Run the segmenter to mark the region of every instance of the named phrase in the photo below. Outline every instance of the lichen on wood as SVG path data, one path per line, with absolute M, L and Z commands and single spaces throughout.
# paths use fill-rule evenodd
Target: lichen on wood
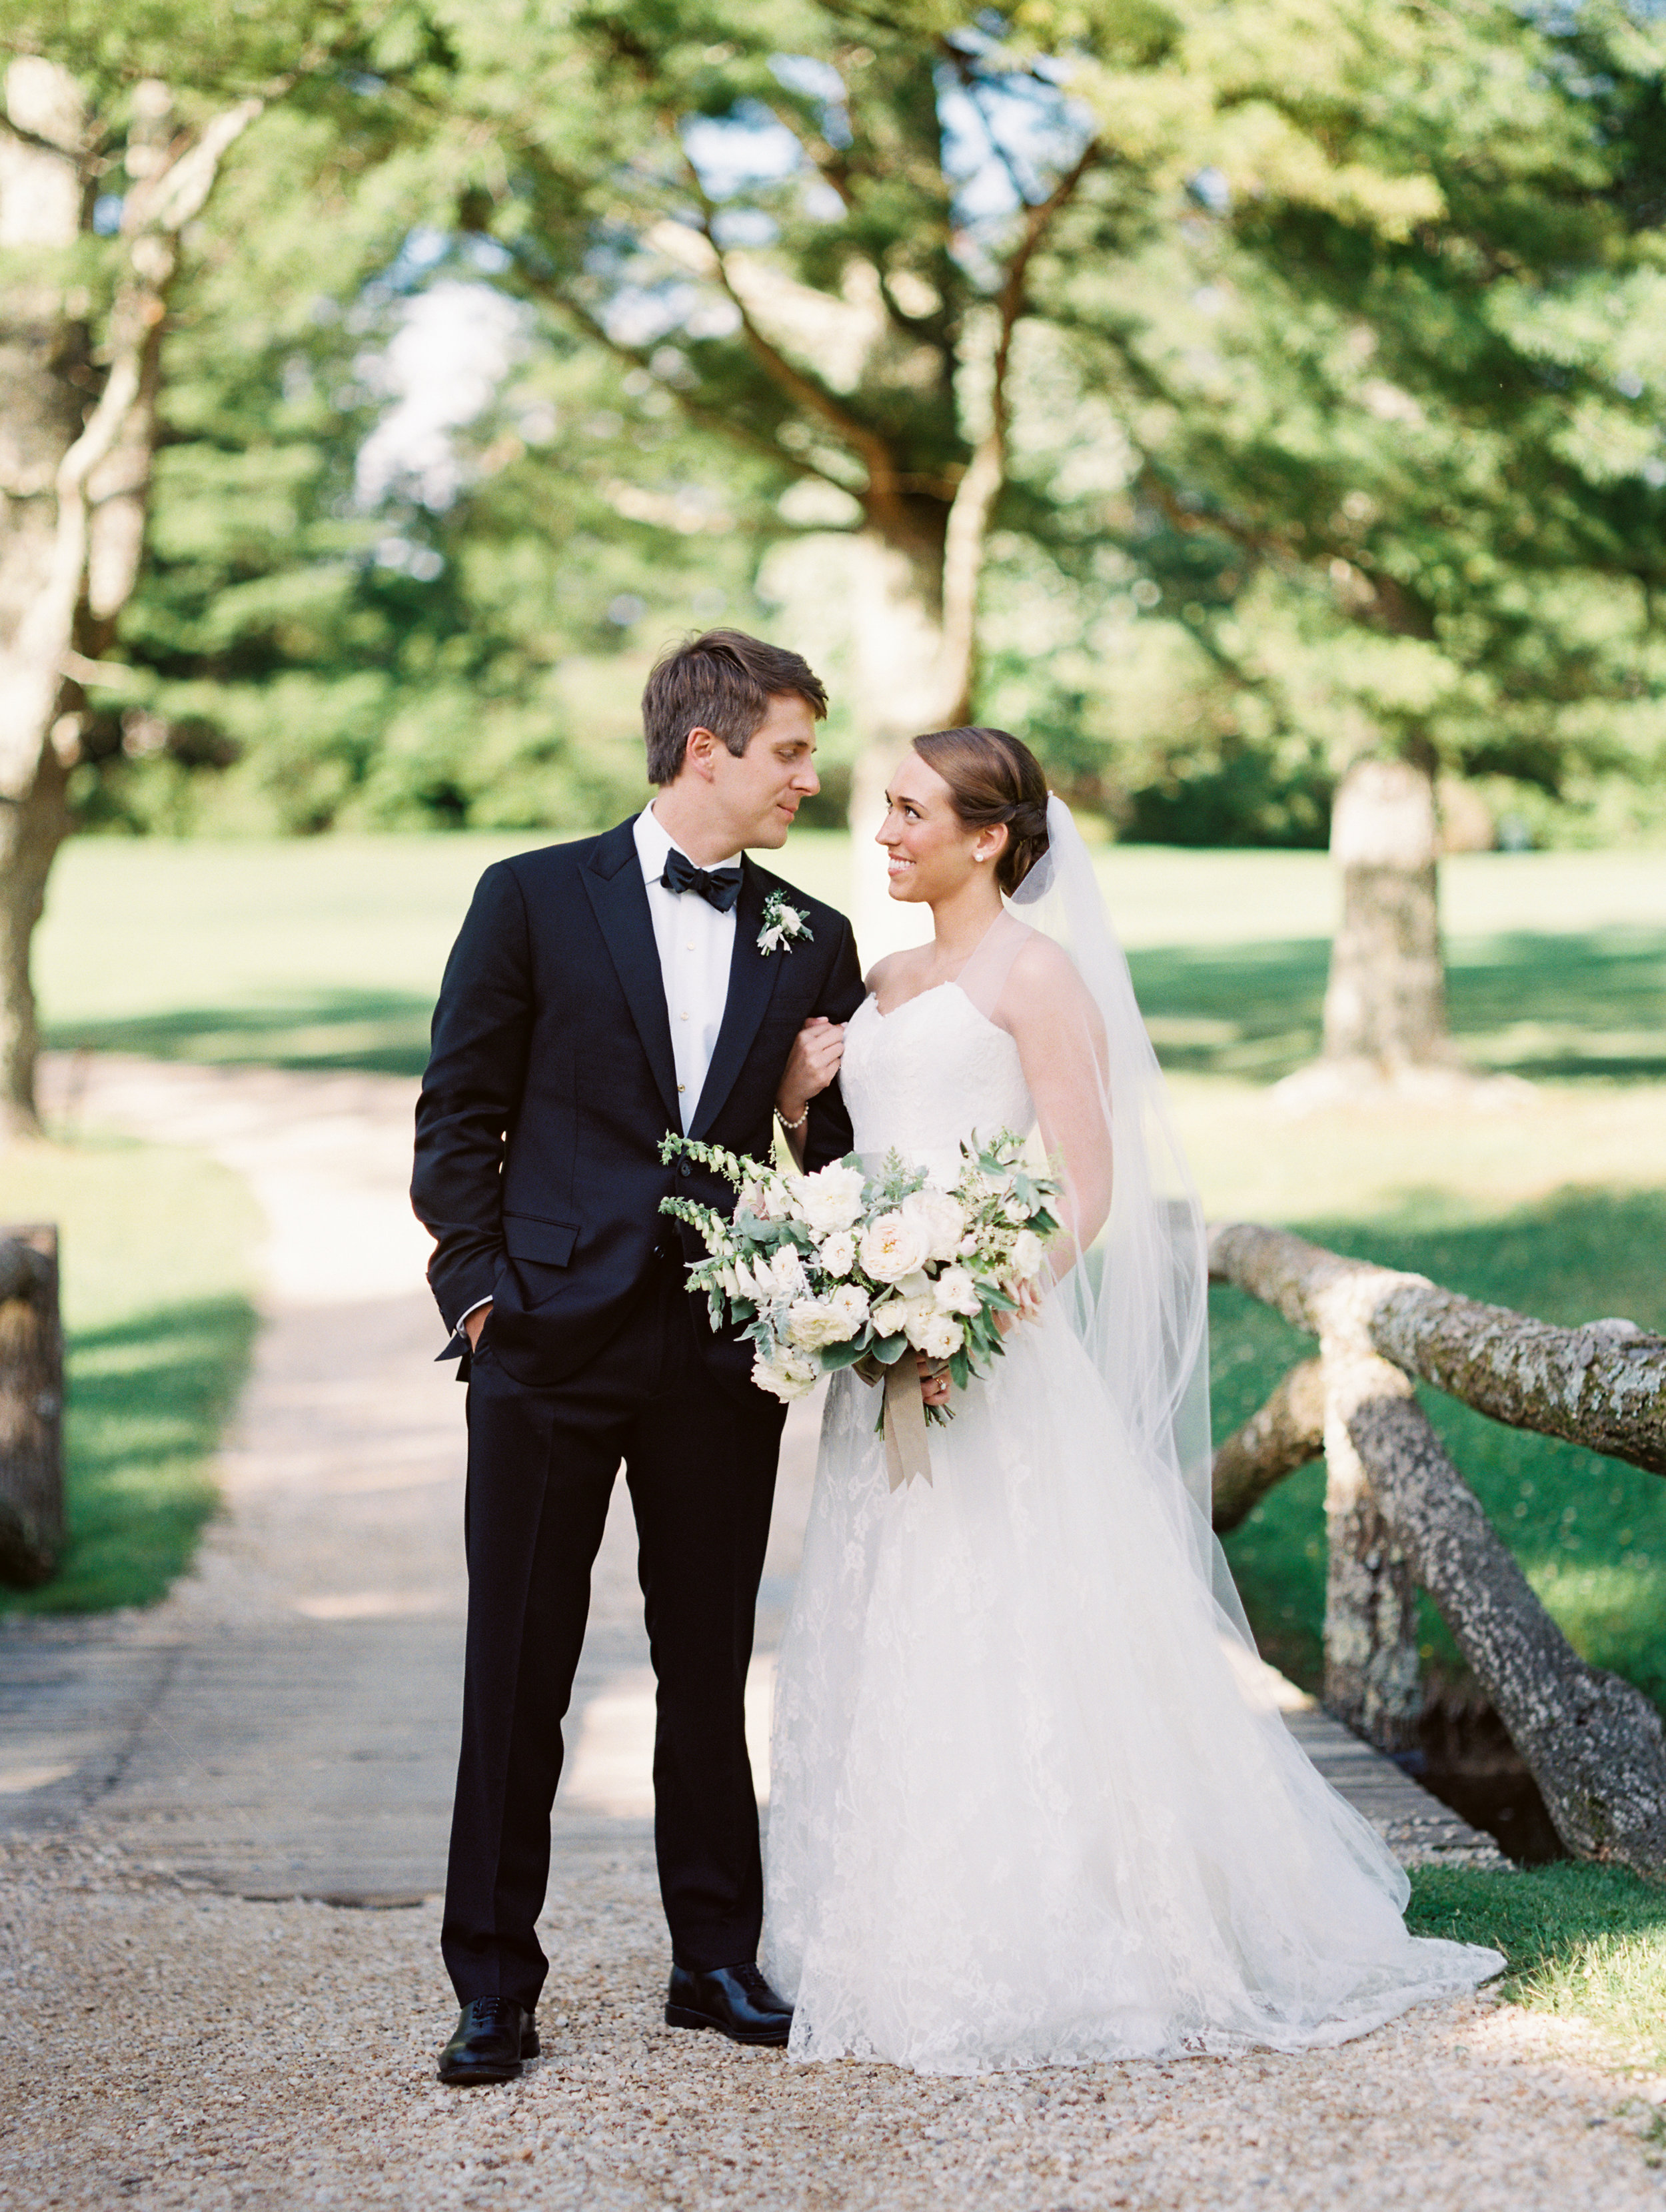
M 1284 1376 L 1262 1407 L 1214 1452 L 1212 1472 L 1213 1524 L 1218 1534 L 1237 1528 L 1260 1501 L 1280 1480 L 1320 1455 L 1323 1449 L 1323 1388 L 1318 1359 L 1302 1362 Z
M 1235 1283 L 1320 1338 L 1332 1555 L 1327 1620 L 1327 1703 L 1366 1735 L 1393 1726 L 1407 1626 L 1396 1609 L 1393 1557 L 1431 1596 L 1539 1786 L 1560 1837 L 1576 1856 L 1621 1863 L 1655 1879 L 1666 1879 L 1666 1730 L 1650 1700 L 1633 1686 L 1581 1660 L 1543 1606 L 1433 1432 L 1406 1370 L 1514 1425 L 1560 1435 L 1666 1473 L 1666 1346 L 1620 1322 L 1566 1331 L 1456 1297 L 1423 1279 L 1341 1257 L 1282 1231 L 1237 1223 L 1211 1231 L 1211 1274 Z M 1387 1540 L 1374 1562 L 1365 1545 L 1373 1511 Z

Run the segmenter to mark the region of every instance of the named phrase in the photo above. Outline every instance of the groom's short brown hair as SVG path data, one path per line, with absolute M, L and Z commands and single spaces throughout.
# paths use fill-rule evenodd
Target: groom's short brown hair
M 664 787 L 681 772 L 690 732 L 702 726 L 721 738 L 733 755 L 741 756 L 767 714 L 772 696 L 795 693 L 806 700 L 817 720 L 826 716 L 828 702 L 824 686 L 800 655 L 734 630 L 718 629 L 695 635 L 662 654 L 650 675 L 642 698 L 642 713 L 649 781 Z

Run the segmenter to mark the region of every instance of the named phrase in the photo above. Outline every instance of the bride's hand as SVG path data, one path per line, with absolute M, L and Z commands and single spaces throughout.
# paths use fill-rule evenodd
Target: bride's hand
M 920 1379 L 922 1401 L 927 1406 L 945 1405 L 950 1395 L 952 1380 L 946 1364 L 916 1352 L 915 1359 Z
M 997 1310 L 994 1317 L 996 1328 L 1004 1337 L 1022 1320 L 1039 1320 L 1042 1309 L 1042 1293 L 1035 1282 L 1025 1282 L 1018 1290 L 1018 1305 L 1016 1310 Z
M 799 1121 L 812 1100 L 830 1086 L 838 1073 L 844 1043 L 844 1026 L 815 1016 L 804 1023 L 793 1042 L 777 1092 L 775 1103 L 782 1119 L 790 1125 Z

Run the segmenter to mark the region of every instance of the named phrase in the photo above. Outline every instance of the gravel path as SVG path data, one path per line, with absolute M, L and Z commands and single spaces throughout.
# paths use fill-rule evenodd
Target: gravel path
M 1653 2147 L 1662 2115 L 1572 2028 L 1476 2000 L 1421 2012 L 1347 2050 L 1306 2058 L 1116 2066 L 977 2082 L 921 2080 L 879 2067 L 798 2068 L 660 2024 L 665 1949 L 647 1830 L 651 1702 L 626 1516 L 615 1515 L 604 1550 L 544 1927 L 553 1969 L 541 2016 L 547 2057 L 520 2082 L 494 2092 L 445 2092 L 431 2070 L 453 2014 L 437 1959 L 438 1887 L 452 1761 L 462 1587 L 457 1557 L 460 1420 L 429 1307 L 408 1287 L 423 1249 L 402 1204 L 410 1086 L 374 1079 L 221 1073 L 106 1063 L 85 1072 L 85 1111 L 214 1148 L 249 1176 L 274 1218 L 269 1326 L 224 1473 L 229 1506 L 192 1579 L 151 1614 L 98 1624 L 22 1624 L 0 1638 L 0 2206 L 795 2206 L 1084 2212 L 1097 2206 L 1449 2208 L 1666 2207 Z M 813 1418 L 795 1408 L 760 1619 L 757 1719 L 793 1569 L 813 1455 Z
M 806 2069 L 660 2025 L 664 1946 L 650 1871 L 641 1851 L 557 1875 L 545 1920 L 555 1967 L 543 2012 L 547 2055 L 521 2081 L 494 2091 L 447 2092 L 432 2077 L 433 2051 L 449 2023 L 435 1972 L 436 1907 L 375 1912 L 191 1895 L 135 1877 L 86 1837 L 10 1845 L 5 1923 L 4 2120 L 0 2122 L 0 2203 L 32 2208 L 301 2206 L 618 2208 L 837 2208 L 837 2212 L 1091 2212 L 1115 2205 L 1190 2212 L 1351 2207 L 1353 2212 L 1660 2212 L 1666 2189 L 1647 2161 L 1657 2114 L 1583 2057 L 1577 2031 L 1474 2000 L 1416 2014 L 1342 2051 L 1310 2057 L 1110 2066 L 973 2081 L 924 2079 L 861 2063 Z

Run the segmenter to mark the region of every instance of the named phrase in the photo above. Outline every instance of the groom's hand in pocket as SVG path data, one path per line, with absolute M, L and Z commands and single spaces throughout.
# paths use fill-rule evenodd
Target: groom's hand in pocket
M 489 1301 L 468 1315 L 464 1322 L 463 1326 L 469 1342 L 471 1352 L 477 1351 L 481 1335 L 492 1308 Z

